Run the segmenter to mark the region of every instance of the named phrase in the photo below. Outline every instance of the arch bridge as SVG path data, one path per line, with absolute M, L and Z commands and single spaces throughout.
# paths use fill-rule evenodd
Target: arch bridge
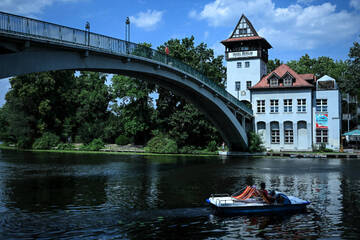
M 248 143 L 246 131 L 253 128 L 253 114 L 251 109 L 230 94 L 224 89 L 188 65 L 156 50 L 126 41 L 86 31 L 15 15 L 0 11 L 0 78 L 4 78 L 23 74 L 56 70 L 83 70 L 125 75 L 146 80 L 168 89 L 190 101 L 203 112 L 219 131 L 231 151 L 242 151 L 246 150 Z

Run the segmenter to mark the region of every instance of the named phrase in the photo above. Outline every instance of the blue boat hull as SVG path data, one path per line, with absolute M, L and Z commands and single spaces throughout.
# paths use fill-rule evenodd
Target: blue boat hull
M 217 214 L 224 214 L 228 215 L 235 214 L 245 214 L 243 215 L 250 214 L 277 214 L 287 212 L 300 212 L 306 210 L 306 208 L 307 204 L 297 204 L 295 205 L 280 205 L 257 207 L 219 207 L 212 205 L 211 205 Z

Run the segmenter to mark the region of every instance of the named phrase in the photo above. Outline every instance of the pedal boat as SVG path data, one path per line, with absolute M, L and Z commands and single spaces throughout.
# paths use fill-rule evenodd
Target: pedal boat
M 274 203 L 269 203 L 258 197 L 256 197 L 245 199 L 240 199 L 233 196 L 235 195 L 230 196 L 229 194 L 213 194 L 206 200 L 216 212 L 218 214 L 245 214 L 278 214 L 286 212 L 298 212 L 305 210 L 306 206 L 310 204 L 310 202 L 293 196 L 288 196 L 283 193 L 279 192 L 275 192 L 276 199 Z

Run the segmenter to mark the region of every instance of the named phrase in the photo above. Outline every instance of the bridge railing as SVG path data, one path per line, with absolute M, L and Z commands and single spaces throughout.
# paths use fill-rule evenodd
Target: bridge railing
M 245 104 L 241 102 L 217 84 L 189 65 L 158 51 L 141 45 L 110 37 L 82 30 L 59 25 L 29 18 L 2 12 L 0 12 L 0 32 L 6 33 L 10 33 L 26 37 L 55 42 L 59 44 L 76 45 L 82 47 L 113 54 L 130 55 L 135 55 L 154 60 L 178 69 L 186 73 L 187 73 L 214 90 L 218 94 L 229 101 L 248 114 L 252 115 L 252 110 L 248 108 Z

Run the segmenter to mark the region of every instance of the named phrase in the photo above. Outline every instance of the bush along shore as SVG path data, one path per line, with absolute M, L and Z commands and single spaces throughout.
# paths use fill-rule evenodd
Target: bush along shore
M 100 139 L 96 139 L 88 144 L 80 143 L 66 143 L 50 144 L 40 145 L 38 142 L 33 148 L 29 149 L 18 148 L 15 144 L 4 143 L 0 144 L 0 149 L 15 150 L 25 151 L 42 152 L 67 153 L 92 153 L 94 154 L 99 153 L 122 154 L 131 154 L 154 155 L 165 155 L 169 154 L 174 155 L 218 155 L 218 148 L 214 151 L 210 151 L 209 149 L 202 149 L 190 146 L 191 147 L 186 147 L 178 151 L 176 144 L 173 140 L 161 140 L 161 142 L 165 142 L 165 144 L 161 145 L 157 142 L 157 138 L 150 142 L 150 146 L 136 145 L 128 143 L 119 145 L 117 144 L 107 144 L 103 143 Z
M 187 146 L 179 147 L 175 140 L 165 134 L 158 131 L 153 131 L 154 137 L 149 140 L 145 146 L 131 144 L 131 139 L 126 136 L 121 135 L 115 139 L 115 144 L 105 144 L 102 139 L 97 138 L 88 143 L 71 143 L 70 138 L 67 143 L 61 142 L 60 138 L 56 135 L 51 133 L 46 133 L 34 141 L 31 149 L 29 148 L 25 149 L 10 143 L 3 143 L 1 146 L 2 149 L 12 149 L 25 150 L 40 151 L 87 152 L 115 152 L 134 153 L 167 154 L 183 154 L 206 155 L 217 155 L 221 151 L 228 151 L 228 149 L 223 142 L 220 146 L 215 140 L 209 142 L 206 148 L 204 148 L 193 146 Z M 262 146 L 261 138 L 253 132 L 249 132 L 248 136 L 249 142 L 249 146 L 248 150 L 252 153 L 257 152 L 264 152 L 265 150 Z

